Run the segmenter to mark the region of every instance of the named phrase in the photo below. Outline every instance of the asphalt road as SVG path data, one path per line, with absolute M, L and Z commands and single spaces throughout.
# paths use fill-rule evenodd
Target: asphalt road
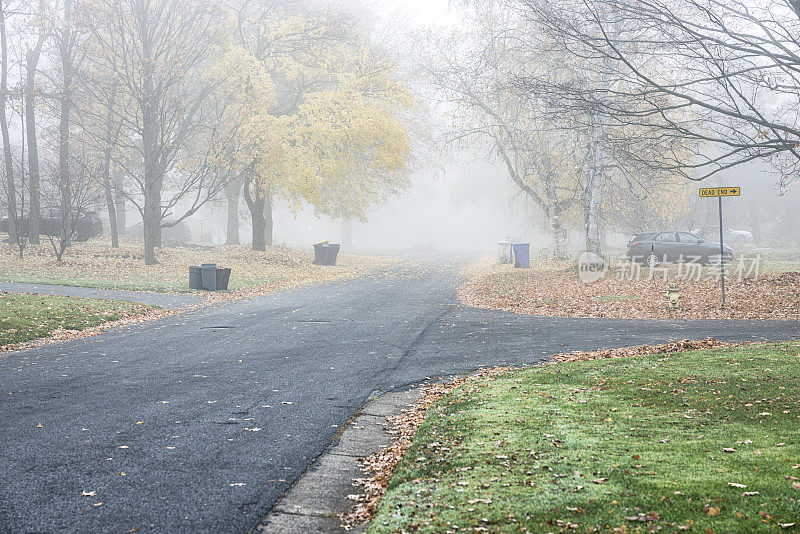
M 394 272 L 194 310 L 166 319 L 113 330 L 103 335 L 0 356 L 0 532 L 244 532 L 253 527 L 333 439 L 338 428 L 375 392 L 408 385 L 430 377 L 469 371 L 484 365 L 535 364 L 551 353 L 711 337 L 731 341 L 798 339 L 800 322 L 578 320 L 524 316 L 463 308 L 455 299 L 456 275 L 444 265 L 422 267 L 408 264 Z

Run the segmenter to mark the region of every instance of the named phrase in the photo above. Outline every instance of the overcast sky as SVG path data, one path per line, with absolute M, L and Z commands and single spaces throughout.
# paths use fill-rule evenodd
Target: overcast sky
M 448 7 L 452 0 L 375 0 L 375 4 L 380 5 L 383 12 L 388 15 L 395 11 L 406 12 L 418 23 L 427 25 L 428 24 L 442 25 L 452 23 L 455 8 Z

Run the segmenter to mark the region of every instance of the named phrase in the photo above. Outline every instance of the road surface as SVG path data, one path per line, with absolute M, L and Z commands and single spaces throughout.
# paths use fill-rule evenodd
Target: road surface
M 253 527 L 333 439 L 338 428 L 375 392 L 402 387 L 430 377 L 459 373 L 490 365 L 530 365 L 553 353 L 713 337 L 729 341 L 798 339 L 799 322 L 588 320 L 534 317 L 465 308 L 456 301 L 457 270 L 444 264 L 421 264 L 417 261 L 374 276 L 201 308 L 162 320 L 116 329 L 102 335 L 0 356 L 0 532 L 244 532 Z

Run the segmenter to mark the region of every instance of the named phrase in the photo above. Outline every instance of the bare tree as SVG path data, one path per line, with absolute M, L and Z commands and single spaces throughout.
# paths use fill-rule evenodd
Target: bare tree
M 532 17 L 541 22 L 593 62 L 596 68 L 610 70 L 622 80 L 615 88 L 592 85 L 584 88 L 579 97 L 604 108 L 604 112 L 618 125 L 629 127 L 657 123 L 658 129 L 651 137 L 683 139 L 683 151 L 653 152 L 638 160 L 644 166 L 672 171 L 692 180 L 701 180 L 747 162 L 761 160 L 774 165 L 780 186 L 788 185 L 800 172 L 800 77 L 800 4 L 792 0 L 555 0 L 520 0 Z
M 215 88 L 205 75 L 221 36 L 218 17 L 210 0 L 152 2 L 148 0 L 109 0 L 100 13 L 94 13 L 93 37 L 96 43 L 96 59 L 112 76 L 128 104 L 109 110 L 123 124 L 118 146 L 121 156 L 115 160 L 130 181 L 131 186 L 125 196 L 141 213 L 144 223 L 145 263 L 156 263 L 155 250 L 161 243 L 161 228 L 182 221 L 223 190 L 230 175 L 220 166 L 218 156 L 227 141 L 220 139 L 223 113 L 220 103 L 213 98 Z M 189 204 L 180 215 L 174 212 L 182 201 Z M 164 200 L 165 184 L 172 194 Z
M 70 179 L 68 200 L 70 204 L 64 209 L 65 196 L 62 191 L 61 162 L 44 173 L 42 196 L 46 206 L 43 210 L 43 232 L 47 237 L 57 261 L 61 262 L 66 251 L 76 238 L 81 225 L 86 223 L 88 214 L 102 199 L 102 189 L 98 186 L 97 175 L 100 171 L 101 161 L 94 157 L 84 144 L 78 149 L 73 142 L 69 156 Z
M 531 44 L 524 29 L 514 30 L 514 17 L 508 18 L 507 13 L 482 11 L 476 21 L 478 29 L 471 33 L 458 32 L 446 37 L 429 35 L 424 46 L 424 52 L 417 53 L 424 78 L 433 91 L 433 97 L 446 111 L 451 122 L 444 130 L 442 140 L 447 144 L 460 144 L 466 141 L 477 147 L 486 147 L 489 155 L 496 156 L 505 167 L 512 182 L 543 214 L 553 239 L 553 249 L 556 257 L 565 257 L 567 213 L 585 203 L 588 194 L 585 183 L 589 154 L 586 148 L 589 129 L 574 123 L 570 127 L 547 120 L 546 101 L 518 88 L 517 81 L 524 74 L 536 71 L 558 76 L 557 62 L 548 60 L 546 53 Z
M 28 150 L 29 202 L 29 210 L 28 233 L 29 241 L 33 244 L 39 244 L 40 222 L 40 178 L 36 112 L 36 102 L 37 92 L 36 81 L 39 62 L 43 47 L 52 30 L 52 23 L 46 13 L 47 4 L 44 0 L 40 0 L 38 4 L 38 10 L 31 15 L 38 30 L 35 44 L 27 48 L 25 55 L 25 119 Z
M 0 128 L 2 137 L 4 160 L 6 204 L 9 215 L 9 225 L 8 230 L 10 241 L 16 243 L 19 235 L 22 233 L 19 224 L 22 214 L 18 212 L 17 199 L 18 192 L 16 183 L 7 112 L 9 89 L 8 85 L 9 67 L 9 60 L 7 30 L 7 16 L 10 12 L 8 0 L 0 0 Z

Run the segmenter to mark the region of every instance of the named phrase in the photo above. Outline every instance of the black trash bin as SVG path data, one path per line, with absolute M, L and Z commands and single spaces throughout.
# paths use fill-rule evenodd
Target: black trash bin
M 325 265 L 331 266 L 335 266 L 340 248 L 341 244 L 329 244 L 327 248 L 326 255 L 326 261 Z
M 216 290 L 228 290 L 229 281 L 231 272 L 231 268 L 218 267 L 216 273 Z
M 201 269 L 202 287 L 203 289 L 212 291 L 216 290 L 217 282 L 217 268 L 216 264 L 201 264 Z
M 203 289 L 202 281 L 201 268 L 198 266 L 189 266 L 189 289 Z
M 318 265 L 326 265 L 327 259 L 327 255 L 328 241 L 324 241 L 313 245 L 314 247 L 315 256 L 313 264 Z

